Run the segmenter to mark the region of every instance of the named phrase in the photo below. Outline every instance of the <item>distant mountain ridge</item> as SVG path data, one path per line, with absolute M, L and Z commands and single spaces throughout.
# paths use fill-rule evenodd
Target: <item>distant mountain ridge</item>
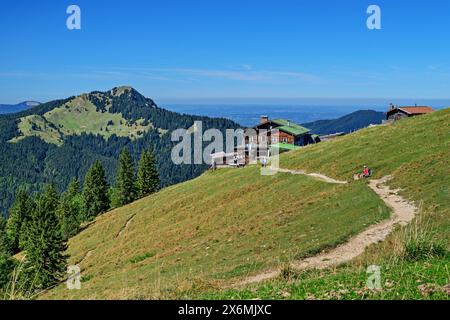
M 304 126 L 312 130 L 313 133 L 320 134 L 331 134 L 340 132 L 347 133 L 367 127 L 372 124 L 381 124 L 383 119 L 385 118 L 385 113 L 372 110 L 360 110 L 355 112 L 351 113 L 339 118 L 330 120 L 320 120 L 312 122 L 301 124 Z
M 12 105 L 10 104 L 0 104 L 0 114 L 6 114 L 19 112 L 38 106 L 42 103 L 34 101 L 25 101 L 20 103 Z

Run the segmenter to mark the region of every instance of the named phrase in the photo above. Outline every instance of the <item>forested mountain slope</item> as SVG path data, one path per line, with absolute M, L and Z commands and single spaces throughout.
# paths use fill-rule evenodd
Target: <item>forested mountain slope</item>
M 339 118 L 330 120 L 320 120 L 308 123 L 302 124 L 306 127 L 312 130 L 313 133 L 326 135 L 340 132 L 349 133 L 359 129 L 367 127 L 372 124 L 374 125 L 381 124 L 382 120 L 385 119 L 385 115 L 383 112 L 379 112 L 372 110 L 360 110 Z
M 171 131 L 180 128 L 190 128 L 195 121 L 202 121 L 204 130 L 215 128 L 221 130 L 237 128 L 238 124 L 226 119 L 183 115 L 157 107 L 153 100 L 146 98 L 130 87 L 119 87 L 105 92 L 94 92 L 66 99 L 49 102 L 19 113 L 0 116 L 0 212 L 5 213 L 13 201 L 14 195 L 19 186 L 24 185 L 30 191 L 39 191 L 45 183 L 54 183 L 60 191 L 64 190 L 72 178 L 76 175 L 82 182 L 88 169 L 96 159 L 100 159 L 106 171 L 109 182 L 113 182 L 118 156 L 122 148 L 128 147 L 136 163 L 142 150 L 148 148 L 152 149 L 156 159 L 161 180 L 161 186 L 166 186 L 196 177 L 205 170 L 205 165 L 190 165 L 174 166 L 170 158 L 174 144 L 171 140 Z

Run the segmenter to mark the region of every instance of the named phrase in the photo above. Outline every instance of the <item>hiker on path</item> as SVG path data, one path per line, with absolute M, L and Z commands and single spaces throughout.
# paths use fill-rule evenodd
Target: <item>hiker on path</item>
M 370 177 L 370 171 L 367 165 L 364 165 L 363 172 L 363 174 L 362 172 L 363 177 Z

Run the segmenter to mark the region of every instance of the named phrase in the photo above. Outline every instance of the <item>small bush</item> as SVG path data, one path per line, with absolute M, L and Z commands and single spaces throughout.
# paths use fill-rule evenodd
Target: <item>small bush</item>
M 90 281 L 93 277 L 92 275 L 83 275 L 81 278 L 81 282 L 86 282 Z
M 137 263 L 143 261 L 156 255 L 156 253 L 152 251 L 153 252 L 148 252 L 141 255 L 138 255 L 134 257 L 131 259 L 130 260 L 131 263 Z
M 435 258 L 438 257 L 443 257 L 447 254 L 445 246 L 441 243 L 432 241 L 430 240 L 422 239 L 417 241 L 411 241 L 405 244 L 405 249 L 404 258 L 409 261 L 417 261 Z

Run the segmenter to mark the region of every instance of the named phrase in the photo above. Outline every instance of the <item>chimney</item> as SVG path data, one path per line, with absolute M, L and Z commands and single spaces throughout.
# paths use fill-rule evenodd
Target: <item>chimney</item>
M 261 115 L 260 118 L 260 124 L 264 124 L 268 122 L 269 122 L 269 117 L 266 115 Z

